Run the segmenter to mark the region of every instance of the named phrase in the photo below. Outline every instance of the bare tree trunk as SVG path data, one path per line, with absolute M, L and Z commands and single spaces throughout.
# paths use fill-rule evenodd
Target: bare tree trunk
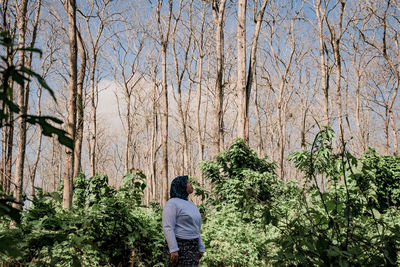
M 69 72 L 70 76 L 68 89 L 69 93 L 68 106 L 68 113 L 66 130 L 70 138 L 75 141 L 76 115 L 77 78 L 77 47 L 76 24 L 76 0 L 67 0 L 65 3 L 65 9 L 67 14 L 69 29 L 68 27 L 69 47 Z M 74 157 L 73 148 L 65 147 L 64 170 L 64 180 L 63 203 L 63 209 L 70 209 L 72 205 L 73 181 Z
M 257 155 L 262 158 L 263 156 L 264 158 L 264 152 L 263 154 L 264 147 L 262 135 L 261 119 L 260 115 L 258 99 L 258 90 L 257 81 L 258 80 L 254 79 L 254 109 L 256 117 L 257 129 Z M 255 71 L 254 74 L 255 76 Z
M 215 104 L 214 119 L 213 123 L 214 125 L 214 135 L 213 146 L 215 155 L 223 150 L 224 144 L 223 112 L 224 85 L 223 83 L 224 63 L 224 17 L 226 2 L 226 0 L 216 1 L 218 0 L 212 0 L 212 8 L 215 26 L 216 26 L 215 38 L 216 44 L 216 52 L 217 60 L 216 73 L 215 97 L 214 106 Z
M 385 112 L 384 120 L 384 126 L 385 142 L 385 154 L 388 155 L 389 155 L 390 143 L 389 138 L 389 124 L 387 119 L 388 115 L 388 111 L 386 108 Z
M 35 195 L 35 191 L 34 187 L 36 178 L 37 167 L 39 162 L 41 150 L 42 140 L 42 135 L 40 132 L 37 142 L 36 153 L 35 158 L 30 176 L 31 194 L 33 196 Z M 38 101 L 37 105 L 38 109 L 38 116 L 41 116 L 41 101 L 42 87 L 38 88 Z
M 257 79 L 256 75 L 257 51 L 258 41 L 264 14 L 268 1 L 269 0 L 263 0 L 260 9 L 257 14 L 257 0 L 253 5 L 254 13 L 253 15 L 255 23 L 255 27 L 253 35 L 252 45 L 250 55 L 250 59 L 247 77 L 245 93 L 245 106 L 244 135 L 244 139 L 248 144 L 249 140 L 249 115 L 248 117 L 249 109 L 250 97 L 252 86 L 254 87 L 257 92 Z M 262 144 L 261 137 L 261 128 L 259 124 L 258 126 L 259 143 L 258 150 L 258 155 L 261 155 L 261 150 Z M 257 119 L 259 122 L 259 114 L 258 107 L 255 107 Z M 257 101 L 255 98 L 255 103 L 257 106 Z M 257 98 L 257 96 L 254 97 Z
M 34 187 L 37 167 L 39 159 L 41 147 L 42 134 L 40 132 L 38 142 L 38 146 L 35 159 L 33 166 L 33 168 L 30 174 L 30 183 L 31 187 L 30 189 L 31 197 L 35 196 L 35 191 Z M 38 1 L 36 5 L 36 13 L 35 17 L 33 30 L 31 44 L 30 43 L 30 48 L 34 48 L 34 47 L 36 40 L 38 27 L 41 8 L 41 0 L 38 0 Z M 29 92 L 29 84 L 28 82 L 25 92 L 25 99 L 26 105 L 28 108 Z M 41 87 L 39 87 L 38 90 L 38 111 L 40 117 L 40 107 Z M 26 65 L 30 68 L 32 62 L 33 56 L 33 52 L 31 51 L 29 55 L 28 61 Z
M 202 135 L 201 122 L 201 118 L 200 116 L 201 112 L 202 90 L 202 82 L 203 66 L 204 50 L 203 52 L 204 44 L 204 32 L 206 12 L 205 6 L 203 3 L 203 7 L 201 21 L 201 27 L 198 39 L 195 37 L 195 42 L 197 46 L 198 50 L 197 69 L 197 87 L 196 92 L 197 90 L 196 103 L 196 115 L 197 137 L 197 141 L 199 157 L 199 161 L 202 162 L 204 159 L 204 139 Z M 200 184 L 204 186 L 204 178 L 202 172 L 200 174 Z M 192 26 L 192 21 L 191 24 Z
M 10 119 L 11 124 L 8 128 L 7 152 L 6 163 L 6 172 L 5 170 L 6 183 L 4 189 L 5 193 L 10 193 L 11 187 L 12 173 L 13 153 L 14 133 L 14 122 L 13 124 L 14 118 L 14 114 L 10 111 L 10 116 L 9 121 Z
M 3 133 L 2 156 L 2 174 L 1 172 L 2 178 L 2 184 L 1 184 L 5 193 L 8 194 L 10 193 L 10 188 L 12 177 L 12 162 L 13 150 L 12 152 L 13 144 L 14 129 L 13 120 L 14 116 L 13 113 L 10 113 L 9 120 L 9 125 L 4 127 L 3 129 Z M 12 89 L 11 92 L 12 94 Z
M 3 171 L 4 177 L 4 189 L 3 187 L 5 193 L 9 194 L 11 189 L 12 173 L 13 154 L 14 136 L 14 112 L 9 112 L 8 124 L 6 127 L 6 133 L 4 137 L 2 137 L 6 139 L 5 144 L 5 149 L 6 153 L 4 155 L 5 159 L 4 172 Z M 6 56 L 8 60 L 8 66 L 11 66 L 13 63 L 13 59 L 14 55 L 11 50 L 11 48 L 6 48 Z M 3 24 L 5 28 L 9 28 L 8 22 L 6 20 L 6 16 L 7 12 L 6 8 L 8 3 L 6 0 L 4 7 L 4 19 Z M 14 85 L 10 80 L 10 99 L 14 99 Z
M 162 121 L 162 188 L 162 202 L 163 206 L 167 202 L 169 193 L 168 182 L 168 119 L 169 115 L 168 108 L 168 95 L 167 72 L 167 51 L 170 32 L 170 25 L 172 17 L 172 8 L 173 2 L 172 0 L 168 0 L 169 8 L 168 16 L 166 20 L 167 25 L 165 30 L 162 29 L 161 20 L 161 14 L 162 0 L 158 0 L 157 11 L 157 16 L 158 28 L 160 36 L 161 42 L 162 73 L 162 86 L 163 90 L 162 95 L 163 104 Z
M 361 145 L 362 151 L 365 151 L 367 147 L 365 145 L 364 131 L 362 127 L 361 126 L 361 111 L 360 113 L 361 107 L 361 78 L 360 67 L 357 63 L 358 46 L 354 43 L 353 46 L 355 50 L 352 59 L 353 68 L 355 69 L 356 77 L 355 76 L 356 82 L 355 88 L 356 90 L 356 105 L 355 109 L 356 113 L 355 116 L 356 128 L 357 126 L 358 143 Z
M 4 126 L 2 130 L 2 144 L 0 170 L 0 185 L 2 190 L 4 190 L 7 177 L 5 176 L 6 162 L 7 147 L 8 131 L 8 127 L 6 127 Z
M 321 5 L 323 0 L 318 0 L 316 5 L 315 10 L 318 20 L 319 37 L 320 57 L 320 62 L 321 80 L 322 88 L 324 95 L 324 115 L 325 125 L 330 126 L 329 105 L 329 74 L 328 67 L 325 55 L 325 51 L 326 49 L 324 39 L 323 26 L 323 22 L 326 16 L 326 7 L 323 11 Z
M 84 81 L 86 70 L 86 64 L 87 58 L 85 46 L 81 36 L 80 30 L 76 29 L 78 47 L 80 58 L 80 68 L 77 80 L 77 96 L 76 103 L 77 107 L 76 130 L 76 137 L 74 153 L 74 168 L 73 177 L 75 177 L 82 171 L 81 162 L 82 147 L 83 137 L 84 115 L 83 96 L 84 96 L 83 91 Z
M 393 106 L 394 105 L 391 105 L 388 111 L 389 113 L 390 124 L 391 126 L 391 130 L 393 138 L 393 153 L 396 157 L 399 153 L 398 152 L 398 144 L 396 126 L 396 121 L 394 117 Z
M 162 178 L 163 184 L 162 182 L 163 187 L 162 202 L 164 205 L 167 201 L 169 192 L 168 183 L 168 113 L 169 115 L 168 108 L 168 96 L 167 73 L 167 61 L 166 57 L 167 49 L 167 44 L 163 42 L 162 49 L 162 84 L 163 92 L 162 96 L 163 102 L 162 123 Z
M 126 102 L 126 111 L 125 122 L 126 126 L 125 137 L 125 173 L 129 173 L 131 168 L 130 161 L 131 157 L 132 137 L 132 133 L 131 112 L 131 100 L 132 94 L 131 85 L 129 85 L 130 78 L 126 79 L 124 71 L 124 67 L 123 69 L 123 80 L 124 94 Z
M 158 96 L 157 87 L 157 68 L 155 65 L 152 79 L 153 83 L 153 92 L 152 111 L 153 109 L 152 116 L 152 129 L 151 152 L 151 195 L 150 199 L 152 199 L 153 200 L 157 198 L 157 188 L 156 184 L 157 170 L 157 155 L 158 147 L 157 149 L 158 143 L 157 138 L 159 130 L 158 113 L 157 107 L 159 106 L 158 103 L 158 99 L 157 94 Z
M 330 39 L 333 51 L 335 65 L 336 67 L 336 100 L 337 110 L 339 133 L 340 145 L 343 141 L 344 136 L 342 136 L 344 130 L 343 126 L 342 113 L 342 100 L 341 77 L 342 73 L 341 68 L 341 63 L 340 44 L 343 32 L 343 19 L 345 8 L 345 2 L 341 0 L 340 2 L 341 4 L 339 24 L 338 27 L 333 27 L 329 22 L 327 17 L 325 15 L 325 20 L 331 35 L 331 39 Z M 340 31 L 336 34 L 335 28 Z
M 179 5 L 178 14 L 174 19 L 175 21 L 171 35 L 171 44 L 175 66 L 175 77 L 178 97 L 177 99 L 178 113 L 180 118 L 180 122 L 182 130 L 181 135 L 181 141 L 183 150 L 182 167 L 182 174 L 189 174 L 189 153 L 187 133 L 187 109 L 184 110 L 184 107 L 182 101 L 182 81 L 187 68 L 188 57 L 191 46 L 192 40 L 192 31 L 190 32 L 188 40 L 185 42 L 186 46 L 181 48 L 185 50 L 181 71 L 179 68 L 179 60 L 176 51 L 176 44 L 175 39 L 178 23 L 181 17 L 182 7 L 183 1 L 181 0 Z M 191 0 L 190 4 L 189 17 L 191 14 L 192 2 Z
M 238 107 L 238 115 L 237 136 L 243 139 L 247 144 L 248 132 L 247 123 L 246 119 L 247 119 L 248 104 L 247 100 L 246 83 L 246 10 L 247 0 L 238 0 L 238 7 L 237 30 L 237 83 Z
M 9 135 L 8 137 L 9 127 L 7 126 L 3 126 L 2 141 L 2 152 L 1 156 L 0 177 L 0 185 L 2 189 L 3 190 L 7 193 L 9 193 L 5 191 L 6 188 L 8 177 L 6 177 L 6 170 L 7 146 Z M 1 7 L 2 15 L 2 22 L 3 28 L 5 31 L 8 27 L 7 16 L 8 3 L 8 0 L 2 0 L 1 4 L 2 8 Z M 6 48 L 6 58 L 9 58 L 10 54 L 9 53 L 9 48 Z M 12 90 L 10 90 L 11 92 L 12 94 Z
M 389 109 L 388 109 L 391 128 L 393 139 L 393 147 L 394 149 L 393 154 L 397 156 L 399 153 L 398 140 L 396 122 L 394 115 L 393 109 L 396 98 L 397 98 L 398 90 L 400 86 L 400 63 L 399 65 L 400 59 L 400 47 L 398 38 L 395 39 L 395 40 L 397 52 L 397 69 L 393 63 L 392 62 L 391 66 L 395 75 L 395 82 L 393 95 L 389 102 Z M 397 33 L 400 34 L 400 32 Z
M 90 142 L 89 151 L 90 178 L 96 174 L 96 156 L 97 134 L 97 103 L 96 98 L 97 94 L 96 92 L 95 77 L 97 58 L 97 54 L 92 54 L 92 61 L 90 67 L 91 72 L 90 77 L 90 94 L 91 114 L 91 118 L 90 137 L 89 144 Z
M 24 120 L 24 116 L 27 112 L 27 104 L 25 100 L 25 92 L 26 88 L 24 84 L 17 86 L 18 92 L 18 105 L 20 109 L 17 120 L 18 124 L 18 135 L 17 146 L 18 152 L 17 152 L 14 182 L 13 182 L 15 187 L 13 196 L 17 202 L 22 201 L 22 197 L 24 172 L 24 168 L 26 145 L 26 121 Z M 17 10 L 18 24 L 18 48 L 20 49 L 24 48 L 25 44 L 25 39 L 27 19 L 26 15 L 28 2 L 27 0 L 23 0 L 19 5 L 16 5 Z M 18 58 L 17 67 L 25 66 L 25 50 L 18 50 Z M 22 209 L 23 204 L 19 203 L 12 203 L 15 208 Z

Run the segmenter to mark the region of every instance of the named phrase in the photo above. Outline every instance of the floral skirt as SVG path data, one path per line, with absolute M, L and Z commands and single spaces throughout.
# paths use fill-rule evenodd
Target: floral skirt
M 164 250 L 166 255 L 166 266 L 173 267 L 195 267 L 199 266 L 199 253 L 198 249 L 199 249 L 198 245 L 199 239 L 190 239 L 192 240 L 181 239 L 177 238 L 177 242 L 179 250 L 178 253 L 179 254 L 177 263 L 171 263 L 170 260 L 170 256 L 167 243 L 165 243 Z

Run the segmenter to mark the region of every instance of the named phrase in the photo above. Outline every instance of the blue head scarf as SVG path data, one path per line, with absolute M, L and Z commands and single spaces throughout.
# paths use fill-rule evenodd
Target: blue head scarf
M 187 185 L 188 180 L 188 176 L 179 176 L 175 178 L 174 179 L 171 184 L 170 197 L 171 198 L 179 198 L 184 200 L 188 200 Z

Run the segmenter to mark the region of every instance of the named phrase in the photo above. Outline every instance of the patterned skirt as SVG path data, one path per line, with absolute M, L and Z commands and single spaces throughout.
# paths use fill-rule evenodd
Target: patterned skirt
M 171 267 L 195 267 L 199 266 L 199 256 L 198 245 L 199 239 L 190 239 L 192 240 L 181 239 L 177 238 L 177 242 L 179 250 L 178 253 L 179 254 L 177 263 L 171 263 L 170 260 L 170 256 L 167 243 L 165 243 L 164 250 L 165 251 L 167 255 L 166 260 L 166 266 Z

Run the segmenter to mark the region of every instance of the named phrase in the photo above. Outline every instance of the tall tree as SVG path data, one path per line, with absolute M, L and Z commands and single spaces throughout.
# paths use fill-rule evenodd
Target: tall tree
M 214 131 L 213 149 L 214 154 L 216 154 L 222 150 L 223 150 L 224 142 L 223 114 L 224 85 L 223 79 L 224 69 L 224 19 L 226 3 L 226 0 L 212 0 L 212 11 L 214 20 L 215 28 L 216 26 L 215 33 L 216 55 L 217 60 L 216 69 L 216 78 L 214 98 L 214 110 L 213 127 Z
M 42 4 L 41 0 L 38 0 L 36 4 L 36 10 L 35 17 L 33 25 L 33 29 L 31 42 L 29 46 L 30 50 L 34 48 L 37 36 L 38 30 L 40 13 Z M 32 198 L 35 194 L 35 186 L 34 188 L 35 181 L 35 177 L 36 169 L 34 169 L 30 173 L 30 186 L 31 184 L 30 191 L 31 196 Z M 30 85 L 29 80 L 26 85 L 25 94 L 25 99 L 26 107 L 28 108 L 29 103 Z M 32 64 L 33 56 L 33 51 L 29 52 L 28 60 L 26 64 L 28 68 L 30 68 Z M 40 150 L 42 135 L 40 132 L 39 136 L 40 135 L 38 143 L 37 159 L 38 159 L 40 154 Z M 38 111 L 40 111 L 40 97 L 38 100 Z M 37 166 L 37 161 L 35 161 L 34 168 L 38 167 Z M 38 89 L 39 92 L 42 88 L 39 84 L 40 89 Z M 26 135 L 25 138 L 26 140 Z
M 26 122 L 24 117 L 27 113 L 27 108 L 26 94 L 25 90 L 26 90 L 25 84 L 20 84 L 17 86 L 18 98 L 18 105 L 20 110 L 18 116 L 17 120 L 18 124 L 18 131 L 17 148 L 18 150 L 16 159 L 15 174 L 13 181 L 14 185 L 14 197 L 16 202 L 20 202 L 22 200 L 23 182 L 24 164 L 25 160 L 26 142 Z M 27 26 L 27 15 L 28 0 L 23 0 L 16 4 L 18 23 L 17 21 L 18 33 L 18 53 L 17 66 L 21 68 L 26 64 L 25 58 L 26 58 L 24 47 L 25 47 L 26 32 Z M 13 205 L 18 208 L 21 208 L 21 204 L 15 203 Z
M 238 103 L 239 108 L 238 115 L 238 136 L 244 139 L 247 144 L 249 141 L 249 114 L 250 96 L 252 87 L 256 87 L 256 73 L 257 49 L 259 36 L 264 15 L 268 0 L 263 0 L 258 10 L 259 0 L 253 0 L 253 20 L 255 24 L 253 33 L 252 44 L 250 54 L 248 71 L 246 76 L 246 21 L 246 1 L 242 0 L 238 2 L 238 25 L 237 29 L 238 47 L 238 73 L 237 77 Z
M 203 62 L 205 55 L 205 40 L 206 12 L 207 10 L 205 2 L 202 2 L 200 13 L 201 15 L 199 27 L 198 31 L 193 35 L 194 42 L 197 48 L 197 61 L 196 84 L 197 88 L 196 89 L 197 93 L 196 98 L 196 110 L 195 112 L 196 116 L 197 136 L 197 140 L 199 159 L 201 163 L 204 159 L 204 137 L 205 131 L 202 131 L 201 120 L 202 89 L 203 71 Z M 190 19 L 190 23 L 191 31 L 195 31 L 195 25 L 197 25 L 193 23 L 193 14 L 191 13 Z M 200 182 L 203 186 L 204 184 L 203 176 L 200 172 Z M 207 111 L 204 107 L 205 113 L 205 118 L 207 117 Z
M 343 141 L 344 136 L 342 136 L 344 128 L 343 127 L 343 114 L 342 101 L 343 103 L 342 94 L 342 88 L 341 84 L 342 74 L 342 66 L 341 45 L 343 34 L 346 29 L 344 29 L 343 20 L 345 11 L 346 1 L 340 0 L 334 6 L 340 4 L 339 21 L 338 25 L 333 25 L 329 20 L 328 16 L 325 16 L 325 21 L 330 33 L 330 43 L 331 43 L 334 60 L 334 64 L 336 68 L 336 103 L 338 122 L 338 128 L 339 140 Z
M 326 56 L 327 50 L 325 41 L 324 26 L 324 22 L 326 17 L 327 7 L 322 5 L 325 0 L 318 0 L 314 8 L 317 16 L 318 24 L 318 36 L 320 57 L 320 61 L 319 65 L 320 67 L 321 83 L 321 87 L 323 92 L 324 98 L 324 125 L 330 126 L 330 122 L 329 92 L 330 72 Z
M 77 27 L 77 36 L 78 48 L 80 59 L 80 67 L 77 80 L 77 96 L 76 103 L 77 107 L 76 130 L 76 138 L 74 152 L 74 166 L 73 177 L 77 177 L 78 173 L 82 171 L 81 161 L 82 149 L 83 138 L 84 120 L 84 107 L 83 103 L 84 93 L 84 82 L 86 70 L 87 57 L 87 53 L 85 45 L 80 32 Z
M 178 23 L 181 19 L 182 10 L 184 1 L 181 0 L 179 4 L 178 13 L 174 18 L 174 23 L 171 34 L 171 44 L 174 62 L 175 76 L 175 82 L 177 94 L 177 98 L 174 89 L 174 96 L 176 100 L 178 112 L 180 120 L 181 130 L 181 141 L 183 153 L 182 154 L 182 173 L 190 175 L 189 170 L 189 159 L 188 128 L 188 104 L 184 105 L 182 97 L 183 78 L 188 70 L 189 54 L 192 44 L 192 33 L 190 30 L 188 33 L 187 39 L 182 40 L 178 40 L 182 44 L 178 47 L 176 40 L 177 36 L 176 32 L 178 28 Z M 192 11 L 193 3 L 191 0 L 189 3 L 189 16 Z M 177 48 L 183 51 L 182 60 L 180 60 L 180 56 L 178 53 Z M 187 100 L 189 103 L 190 99 L 190 93 L 191 91 L 189 87 L 189 96 Z
M 69 96 L 68 100 L 66 130 L 70 138 L 75 141 L 76 117 L 76 107 L 77 85 L 77 45 L 76 22 L 76 0 L 66 0 L 64 4 L 68 19 L 68 29 L 69 51 L 69 83 L 68 88 Z M 70 209 L 72 205 L 74 158 L 74 153 L 73 148 L 65 147 L 64 168 L 64 173 L 63 206 L 64 209 Z
M 247 106 L 248 105 L 246 87 L 246 10 L 247 0 L 238 0 L 237 30 L 237 84 L 236 86 L 238 98 L 238 118 L 237 135 L 243 139 L 247 142 L 248 135 L 247 116 L 248 109 Z
M 162 120 L 162 188 L 163 186 L 162 195 L 162 204 L 166 203 L 168 199 L 168 195 L 169 191 L 168 186 L 168 156 L 168 119 L 169 115 L 168 106 L 168 93 L 167 70 L 167 50 L 169 42 L 170 32 L 170 28 L 172 16 L 173 4 L 173 0 L 168 0 L 168 12 L 167 16 L 164 21 L 165 25 L 162 24 L 161 10 L 164 2 L 163 0 L 158 0 L 157 2 L 156 15 L 159 35 L 161 46 L 162 72 L 162 91 L 163 89 L 162 98 L 163 105 Z
M 13 112 L 9 112 L 9 116 L 5 127 L 3 127 L 2 142 L 2 153 L 0 171 L 0 185 L 2 185 L 4 192 L 9 193 L 12 177 L 13 148 L 14 140 L 14 116 Z M 12 26 L 13 25 L 18 23 L 12 23 L 9 13 L 13 13 L 14 12 L 11 8 L 8 0 L 2 0 L 1 4 L 2 28 L 10 33 L 10 36 L 13 36 L 17 28 Z M 11 65 L 13 61 L 14 54 L 11 47 L 7 47 L 5 52 L 5 56 L 8 60 L 7 64 Z M 11 82 L 10 87 L 10 99 L 13 99 L 14 95 L 13 88 L 14 85 Z

